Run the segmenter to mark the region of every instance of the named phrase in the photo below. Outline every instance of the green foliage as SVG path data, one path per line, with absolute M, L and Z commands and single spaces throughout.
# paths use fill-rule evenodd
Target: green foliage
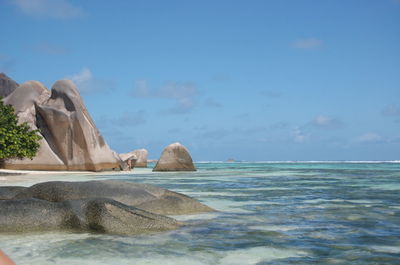
M 32 130 L 26 122 L 18 125 L 18 118 L 14 112 L 14 108 L 10 105 L 4 105 L 0 96 L 0 160 L 12 158 L 17 158 L 21 159 L 26 157 L 32 159 L 36 154 L 40 146 L 38 142 L 41 138 L 37 133 L 40 131 L 36 130 Z

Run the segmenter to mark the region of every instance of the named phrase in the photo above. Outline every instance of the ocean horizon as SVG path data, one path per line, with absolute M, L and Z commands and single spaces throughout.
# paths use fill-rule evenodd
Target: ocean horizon
M 234 264 L 397 264 L 400 259 L 400 165 L 398 161 L 348 161 L 344 162 L 322 161 L 270 162 L 196 162 L 198 172 L 174 172 L 164 173 L 152 172 L 150 168 L 118 174 L 106 172 L 100 174 L 48 175 L 42 177 L 51 180 L 69 180 L 76 181 L 114 179 L 155 185 L 188 195 L 214 208 L 217 212 L 204 214 L 172 216 L 186 225 L 170 232 L 132 236 L 124 236 L 89 233 L 56 232 L 0 235 L 0 248 L 19 264 L 158 264 Z M 22 179 L 17 185 L 25 185 Z

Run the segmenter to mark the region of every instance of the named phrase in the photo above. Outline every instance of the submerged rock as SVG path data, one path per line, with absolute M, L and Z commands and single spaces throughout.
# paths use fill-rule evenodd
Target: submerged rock
M 171 218 L 147 212 L 137 208 L 128 206 L 114 200 L 102 198 L 75 200 L 68 200 L 61 202 L 54 202 L 32 198 L 18 200 L 8 200 L 0 201 L 0 232 L 22 232 L 43 231 L 66 230 L 88 231 L 115 234 L 120 234 L 131 235 L 176 229 L 179 225 L 177 221 Z
M 83 102 L 75 85 L 70 80 L 60 80 L 53 85 L 51 93 L 40 83 L 36 81 L 29 81 L 16 88 L 4 101 L 7 104 L 11 104 L 15 109 L 20 122 L 27 122 L 32 129 L 40 129 L 42 138 L 37 156 L 32 159 L 12 160 L 6 160 L 3 168 L 14 169 L 47 170 L 86 170 L 95 171 L 119 169 L 121 164 L 121 160 L 108 146 L 96 127 Z
M 163 151 L 160 158 L 157 163 L 153 170 L 154 171 L 197 171 L 194 165 L 191 157 L 188 151 L 184 146 L 179 143 L 175 143 L 166 147 Z
M 142 184 L 120 181 L 106 180 L 104 181 L 68 182 L 59 181 L 39 183 L 23 190 L 15 195 L 13 199 L 18 199 L 35 198 L 53 202 L 61 202 L 67 200 L 72 200 L 93 198 L 97 198 L 101 197 L 115 200 L 127 205 L 136 207 L 153 213 L 167 215 L 173 215 L 197 213 L 214 211 L 213 209 L 185 195 L 147 184 Z

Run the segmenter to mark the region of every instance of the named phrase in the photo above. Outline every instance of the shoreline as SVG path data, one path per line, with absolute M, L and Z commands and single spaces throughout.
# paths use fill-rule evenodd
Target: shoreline
M 25 170 L 20 170 L 0 169 L 0 186 L 29 186 L 40 182 L 53 181 L 80 181 L 95 180 L 105 175 L 122 175 L 147 174 L 152 173 L 151 168 L 140 168 L 129 171 L 103 171 L 99 172 L 87 171 L 47 171 Z

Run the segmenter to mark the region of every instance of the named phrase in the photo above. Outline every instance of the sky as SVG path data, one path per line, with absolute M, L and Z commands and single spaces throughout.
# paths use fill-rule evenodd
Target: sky
M 178 141 L 187 147 L 195 161 L 223 161 L 231 159 L 250 161 L 313 160 L 400 160 L 400 0 L 134 0 L 130 1 L 76 0 L 0 0 L 0 70 L 19 83 L 36 79 L 49 88 L 59 79 L 70 79 L 75 82 L 98 128 L 111 148 L 120 153 L 140 148 L 148 148 L 150 158 L 157 159 L 165 146 Z

